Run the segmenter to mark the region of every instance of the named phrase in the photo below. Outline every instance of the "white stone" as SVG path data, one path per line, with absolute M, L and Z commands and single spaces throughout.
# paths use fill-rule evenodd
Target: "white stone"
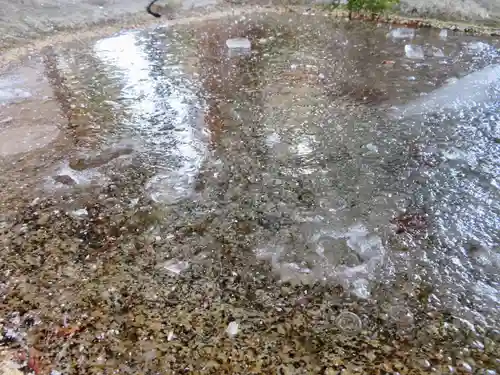
M 230 322 L 226 329 L 226 333 L 230 336 L 232 337 L 236 335 L 238 333 L 239 329 L 239 324 L 235 321 L 231 322 Z

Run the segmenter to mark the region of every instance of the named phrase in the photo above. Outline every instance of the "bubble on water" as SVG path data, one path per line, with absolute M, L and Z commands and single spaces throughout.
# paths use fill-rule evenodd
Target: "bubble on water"
M 335 320 L 337 327 L 346 333 L 353 334 L 359 332 L 362 328 L 362 323 L 360 318 L 356 314 L 351 312 L 345 311 L 346 312 L 341 312 Z

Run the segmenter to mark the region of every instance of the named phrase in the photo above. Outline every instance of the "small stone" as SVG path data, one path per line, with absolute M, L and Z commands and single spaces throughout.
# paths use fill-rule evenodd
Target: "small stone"
M 421 359 L 419 362 L 420 366 L 425 369 L 429 369 L 431 366 L 431 364 L 429 360 L 425 359 Z
M 43 213 L 39 218 L 37 222 L 37 224 L 41 226 L 45 225 L 49 222 L 50 218 L 50 215 L 46 213 Z
M 69 185 L 67 186 L 75 185 L 76 183 L 76 182 L 73 178 L 68 175 L 58 175 L 53 177 L 54 181 L 55 181 L 64 185 Z
M 170 330 L 172 331 L 169 331 L 167 337 L 167 341 L 171 341 L 175 339 L 176 338 L 176 334 L 175 336 L 174 331 Z
M 230 322 L 226 329 L 226 333 L 230 336 L 233 337 L 238 334 L 239 328 L 239 324 L 235 321 L 231 322 Z
M 88 211 L 84 208 L 82 209 L 78 209 L 74 211 L 71 212 L 71 215 L 74 217 L 81 218 L 87 216 L 88 216 Z
M 460 362 L 458 366 L 461 371 L 464 372 L 468 373 L 472 373 L 473 370 L 471 365 L 466 362 Z

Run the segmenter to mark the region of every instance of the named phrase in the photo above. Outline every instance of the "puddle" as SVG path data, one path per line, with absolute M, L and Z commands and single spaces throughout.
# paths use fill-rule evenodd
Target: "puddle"
M 307 310 L 306 328 L 292 328 L 334 338 L 335 322 L 345 327 L 351 340 L 362 329 L 396 330 L 391 339 L 405 341 L 423 318 L 428 326 L 444 331 L 442 319 L 460 319 L 488 330 L 498 325 L 499 275 L 491 256 L 498 253 L 500 147 L 498 143 L 500 118 L 497 90 L 498 40 L 428 30 L 388 29 L 383 26 L 335 23 L 327 17 L 291 14 L 274 15 L 256 14 L 195 24 L 127 31 L 89 42 L 57 45 L 31 57 L 29 64 L 43 79 L 30 78 L 33 88 L 4 74 L 0 78 L 2 113 L 0 132 L 5 210 L 5 252 L 0 283 L 8 283 L 4 309 L 19 310 L 18 292 L 48 314 L 43 324 L 51 324 L 65 314 L 74 320 L 90 316 L 101 323 L 79 333 L 85 342 L 99 336 L 97 347 L 122 343 L 110 352 L 137 354 L 129 364 L 133 372 L 178 366 L 171 363 L 163 367 L 151 353 L 159 342 L 193 342 L 202 336 L 210 340 L 251 340 L 272 335 L 260 330 L 263 312 L 274 318 Z M 84 350 L 77 369 L 82 374 L 106 355 Z M 476 76 L 486 77 L 487 95 L 479 88 L 469 96 L 463 86 Z M 421 356 L 429 358 L 447 345 L 434 338 L 429 350 L 415 342 Z M 70 365 L 73 353 L 60 354 L 62 374 L 77 371 Z M 200 367 L 197 359 L 177 353 L 183 366 Z M 474 362 L 478 371 L 492 369 L 494 359 Z M 342 346 L 325 341 L 323 352 Z M 297 351 L 311 353 L 309 339 Z M 342 290 L 339 305 L 335 305 L 335 288 Z M 24 200 L 29 203 L 26 210 L 12 206 Z M 438 366 L 448 366 L 444 358 L 431 360 Z M 200 362 L 209 363 L 214 354 L 207 353 Z M 39 290 L 30 292 L 27 276 Z M 232 311 L 222 319 L 216 311 Z

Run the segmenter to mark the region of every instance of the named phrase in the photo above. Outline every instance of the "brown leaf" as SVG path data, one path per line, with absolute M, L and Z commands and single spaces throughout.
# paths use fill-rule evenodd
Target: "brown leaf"
M 63 327 L 58 329 L 57 332 L 57 336 L 61 337 L 65 337 L 73 335 L 81 330 L 81 326 L 77 325 L 75 325 L 73 326 Z

